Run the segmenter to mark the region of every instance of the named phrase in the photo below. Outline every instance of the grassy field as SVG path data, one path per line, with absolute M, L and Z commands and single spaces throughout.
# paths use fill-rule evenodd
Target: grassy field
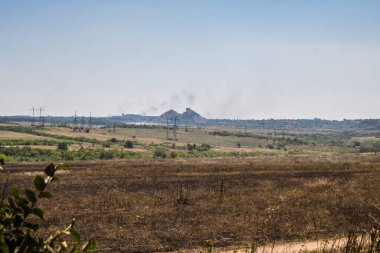
M 303 131 L 281 131 L 273 129 L 248 129 L 247 131 L 229 128 L 179 128 L 177 132 L 178 140 L 173 140 L 173 131 L 169 130 L 169 139 L 167 139 L 167 130 L 161 126 L 147 127 L 136 126 L 116 127 L 98 127 L 91 129 L 90 133 L 76 132 L 68 127 L 45 126 L 44 128 L 13 124 L 0 124 L 0 152 L 6 153 L 11 161 L 83 160 L 133 158 L 154 158 L 157 149 L 163 150 L 159 156 L 171 158 L 212 157 L 222 157 L 283 156 L 315 155 L 319 156 L 337 154 L 349 154 L 361 152 L 380 152 L 380 139 L 368 133 L 348 133 L 344 132 L 311 130 L 307 132 Z M 59 142 L 65 142 L 68 146 L 68 151 L 56 153 Z M 126 142 L 132 143 L 133 147 L 127 147 Z M 49 152 L 43 150 L 52 150 Z M 27 147 L 26 151 L 23 147 Z
M 380 155 L 356 155 L 344 155 L 289 157 L 226 158 L 206 159 L 160 159 L 97 161 L 78 161 L 70 162 L 70 169 L 60 173 L 60 180 L 50 186 L 55 199 L 43 201 L 40 206 L 47 210 L 46 219 L 41 225 L 49 231 L 53 231 L 70 222 L 71 217 L 76 218 L 78 227 L 84 237 L 94 238 L 98 245 L 98 252 L 140 252 L 163 251 L 204 247 L 204 240 L 211 239 L 216 247 L 241 246 L 254 241 L 261 245 L 276 241 L 301 241 L 309 239 L 326 238 L 345 235 L 348 231 L 357 231 L 371 228 L 374 224 L 371 216 L 380 217 L 380 213 L 373 206 L 380 196 Z M 11 170 L 10 179 L 11 184 L 30 186 L 33 176 L 40 171 L 47 163 L 11 163 L 6 166 Z
M 90 134 L 73 132 L 70 128 L 53 127 L 55 128 L 48 128 L 38 131 L 51 134 L 57 134 L 72 137 L 79 137 L 94 138 L 101 141 L 106 141 L 112 138 L 122 139 L 120 140 L 134 139 L 146 144 L 156 143 L 161 143 L 166 140 L 167 134 L 166 130 L 162 128 L 149 129 L 139 128 L 116 128 L 114 132 L 112 128 L 103 128 L 93 129 Z M 258 147 L 258 145 L 266 146 L 269 142 L 265 140 L 261 140 L 256 138 L 247 137 L 225 136 L 216 136 L 209 134 L 209 129 L 191 129 L 187 131 L 181 128 L 178 132 L 178 141 L 175 142 L 180 146 L 186 145 L 188 143 L 205 143 L 213 146 L 222 147 L 235 147 L 238 142 L 244 147 Z M 170 131 L 170 138 L 172 138 L 172 131 Z
M 98 252 L 128 252 L 175 251 L 181 249 L 196 250 L 205 246 L 204 240 L 212 240 L 215 247 L 241 247 L 253 242 L 263 245 L 275 242 L 301 241 L 325 238 L 340 237 L 351 231 L 368 230 L 374 225 L 372 217 L 380 217 L 379 211 L 372 205 L 379 202 L 380 190 L 380 155 L 376 154 L 380 140 L 370 133 L 351 133 L 332 131 L 296 131 L 288 132 L 266 129 L 251 129 L 247 131 L 229 128 L 178 128 L 178 140 L 172 140 L 174 131 L 170 131 L 168 141 L 166 128 L 158 127 L 98 127 L 91 129 L 90 133 L 74 132 L 70 127 L 31 127 L 25 124 L 0 124 L 0 152 L 8 156 L 11 183 L 27 187 L 49 161 L 67 161 L 72 166 L 69 170 L 60 172 L 61 180 L 52 185 L 52 192 L 56 195 L 52 201 L 43 201 L 40 205 L 48 211 L 42 226 L 51 232 L 61 228 L 74 217 L 83 236 L 93 238 L 98 242 Z M 57 149 L 62 143 L 68 148 Z
M 14 139 L 23 140 L 36 140 L 47 139 L 46 137 L 33 135 L 31 134 L 14 132 L 12 131 L 0 131 L 0 140 L 16 140 Z

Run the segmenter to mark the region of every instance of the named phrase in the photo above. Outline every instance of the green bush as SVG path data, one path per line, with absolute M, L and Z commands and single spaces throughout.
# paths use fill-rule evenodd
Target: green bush
M 193 144 L 187 143 L 187 146 L 186 147 L 188 151 L 192 151 L 197 148 L 196 144 Z
M 166 158 L 167 156 L 167 154 L 165 150 L 161 148 L 157 148 L 156 150 L 155 148 L 154 155 L 153 153 L 154 158 Z
M 209 151 L 211 148 L 211 146 L 207 144 L 201 144 L 198 146 L 196 146 L 196 150 L 202 152 Z
M 133 148 L 133 142 L 128 140 L 128 141 L 125 142 L 124 147 L 127 148 Z
M 8 156 L 10 160 L 17 161 L 44 161 L 51 160 L 49 161 L 62 160 L 86 160 L 109 159 L 138 158 L 147 158 L 151 156 L 151 153 L 139 152 L 134 152 L 123 150 L 118 149 L 114 149 L 106 150 L 102 148 L 82 148 L 78 150 L 70 150 L 64 151 L 44 149 L 32 148 L 28 146 L 24 147 L 0 147 L 0 152 Z
M 170 158 L 174 158 L 173 159 L 177 157 L 177 153 L 173 151 L 171 152 L 170 153 Z
M 67 151 L 68 149 L 68 144 L 66 142 L 62 142 L 58 144 L 57 148 L 58 150 Z
M 55 172 L 61 168 L 68 167 L 64 164 L 57 165 L 51 164 L 44 169 L 45 177 L 37 175 L 34 180 L 34 190 L 28 189 L 21 190 L 16 187 L 12 187 L 10 196 L 5 200 L 8 179 L 3 185 L 2 198 L 0 209 L 0 251 L 5 253 L 12 252 L 47 252 L 51 253 L 66 252 L 85 252 L 95 250 L 95 242 L 91 241 L 82 241 L 80 235 L 75 229 L 75 221 L 73 220 L 70 225 L 63 230 L 59 231 L 52 235 L 47 237 L 40 237 L 36 235 L 39 229 L 39 225 L 35 218 L 44 219 L 44 211 L 38 207 L 38 200 L 45 198 L 51 198 L 52 194 L 46 190 L 48 185 L 56 179 Z M 0 155 L 3 164 L 5 159 L 5 155 Z

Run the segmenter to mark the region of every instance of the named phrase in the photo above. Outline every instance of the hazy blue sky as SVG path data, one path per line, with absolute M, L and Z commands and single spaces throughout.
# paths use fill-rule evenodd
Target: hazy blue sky
M 49 115 L 73 115 L 75 108 L 79 114 L 105 115 L 127 113 L 143 113 L 156 115 L 171 108 L 181 111 L 190 106 L 206 117 L 219 118 L 312 118 L 317 117 L 331 119 L 354 118 L 380 118 L 380 1 L 312 1 L 196 0 L 138 0 L 134 1 L 120 0 L 30 1 L 0 0 L 0 115 L 30 114 L 29 108 L 42 106 Z

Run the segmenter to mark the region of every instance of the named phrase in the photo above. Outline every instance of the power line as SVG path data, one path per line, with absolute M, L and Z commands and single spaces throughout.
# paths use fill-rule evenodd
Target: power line
M 35 118 L 35 113 L 36 109 L 33 107 L 32 106 L 30 110 L 32 111 L 32 116 L 33 114 L 32 119 L 32 124 L 30 125 L 34 126 Z
M 173 133 L 173 137 L 174 141 L 177 141 L 177 116 L 175 116 L 174 121 Z
M 43 126 L 42 117 L 42 111 L 44 111 L 42 107 L 41 107 L 38 109 L 39 113 L 39 126 Z
M 77 124 L 77 114 L 75 109 L 75 111 L 73 123 L 73 128 L 75 128 Z
M 73 127 L 72 125 L 73 131 L 77 131 L 78 130 L 77 123 L 78 125 L 77 113 L 75 109 L 75 111 L 73 121 Z
M 93 128 L 92 127 L 92 118 L 91 113 L 90 111 L 89 122 L 89 129 Z

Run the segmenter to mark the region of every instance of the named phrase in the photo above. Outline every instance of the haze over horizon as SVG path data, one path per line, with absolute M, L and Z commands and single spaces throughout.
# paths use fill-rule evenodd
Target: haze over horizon
M 170 109 L 183 112 L 188 106 L 207 118 L 282 119 L 310 118 L 337 119 L 380 118 L 380 32 L 380 1 L 211 1 L 176 1 L 172 0 L 152 1 L 99 1 L 11 1 L 5 0 L 0 2 L 0 115 L 30 115 L 30 106 L 43 107 L 46 115 L 73 116 L 75 109 L 79 115 L 87 115 L 91 112 L 95 116 L 130 114 L 158 115 Z

